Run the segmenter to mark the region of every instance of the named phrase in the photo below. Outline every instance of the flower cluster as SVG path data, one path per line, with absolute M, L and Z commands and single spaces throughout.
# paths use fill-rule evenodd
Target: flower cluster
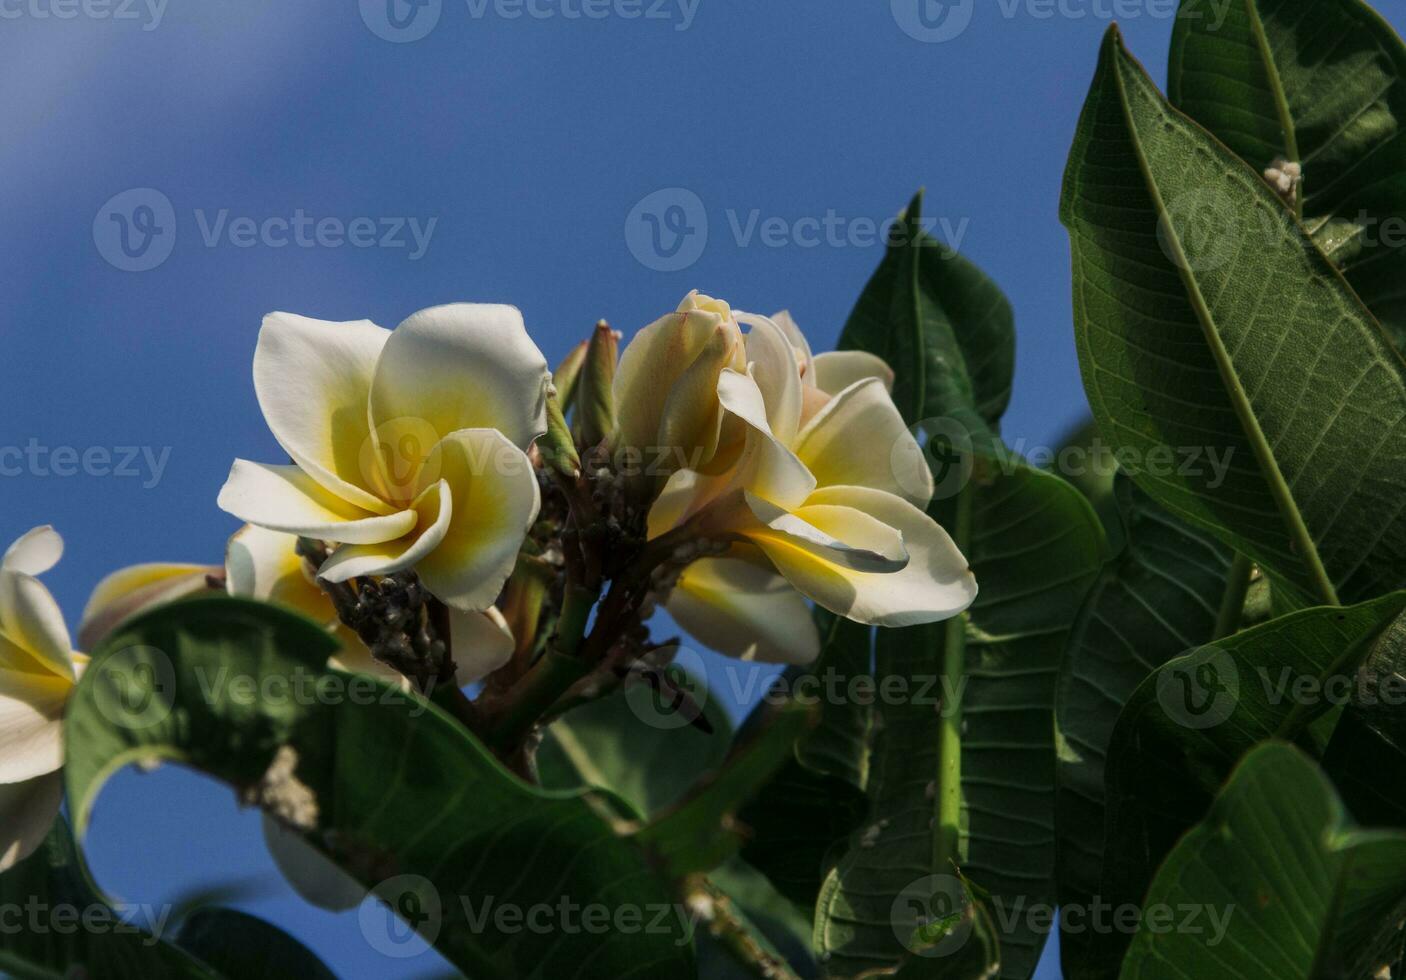
M 971 604 L 977 589 L 967 561 L 949 536 L 926 512 L 934 487 L 921 449 L 891 400 L 892 370 L 861 351 L 815 354 L 790 316 L 736 313 L 723 301 L 692 292 L 675 311 L 644 328 L 626 344 L 604 323 L 553 374 L 512 306 L 458 304 L 422 310 L 391 331 L 366 321 L 332 323 L 278 312 L 265 318 L 254 359 L 254 388 L 271 432 L 292 462 L 282 465 L 235 460 L 218 505 L 242 521 L 221 565 L 145 564 L 119 570 L 100 582 L 84 612 L 79 641 L 90 650 L 137 613 L 208 590 L 280 605 L 325 626 L 341 644 L 329 666 L 423 692 L 440 680 L 485 685 L 469 721 L 509 761 L 518 735 L 551 715 L 520 710 L 590 696 L 656 668 L 671 650 L 648 641 L 648 619 L 660 605 L 702 644 L 740 659 L 805 664 L 820 653 L 810 603 L 864 624 L 900 627 L 951 618 Z M 12 545 L 0 566 L 0 801 L 0 868 L 37 847 L 61 800 L 62 710 L 87 661 L 72 648 L 61 613 L 36 577 L 58 561 L 63 543 L 50 528 L 37 528 Z M 538 665 L 550 650 L 580 662 L 559 690 Z

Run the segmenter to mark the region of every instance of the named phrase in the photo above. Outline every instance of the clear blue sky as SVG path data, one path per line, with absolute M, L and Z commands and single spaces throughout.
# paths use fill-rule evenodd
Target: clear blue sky
M 0 0 L 0 333 L 0 447 L 147 448 L 133 475 L 42 475 L 53 459 L 0 480 L 0 544 L 38 523 L 54 523 L 69 541 L 65 561 L 46 579 L 74 622 L 93 583 L 117 565 L 150 560 L 217 561 L 235 524 L 213 502 L 233 457 L 279 458 L 255 403 L 249 369 L 261 315 L 277 308 L 329 319 L 371 318 L 388 327 L 421 307 L 457 300 L 514 302 L 553 362 L 601 316 L 630 333 L 696 287 L 762 313 L 789 306 L 820 350 L 829 346 L 880 255 L 864 234 L 926 185 L 929 212 L 1007 290 L 1019 314 L 1019 368 L 1007 435 L 1046 445 L 1083 414 L 1070 321 L 1067 238 L 1056 217 L 1061 173 L 1102 34 L 1116 9 L 1134 51 L 1162 78 L 1171 26 L 1168 0 L 1063 0 L 1062 9 L 1043 1 L 977 0 L 967 30 L 945 42 L 926 41 L 914 0 L 602 1 L 605 19 L 574 17 L 583 0 L 536 0 L 520 18 L 495 0 L 433 0 L 421 11 L 394 0 L 407 28 L 392 27 L 385 0 L 302 3 L 253 0 Z M 131 901 L 157 902 L 208 879 L 260 876 L 271 892 L 246 907 L 285 924 L 345 976 L 429 976 L 442 968 L 432 956 L 397 963 L 369 955 L 354 918 L 305 910 L 273 876 L 252 814 L 237 812 L 229 791 L 186 773 L 121 776 L 101 800 L 91 849 L 103 885 Z M 684 189 L 646 204 L 666 233 L 705 216 L 709 233 L 656 253 L 639 203 L 664 188 Z M 1406 25 L 1404 0 L 1379 0 L 1387 17 Z M 301 245 L 282 223 L 337 221 L 304 229 Z M 425 248 L 397 220 L 417 219 Z M 952 18 L 926 36 L 953 33 Z

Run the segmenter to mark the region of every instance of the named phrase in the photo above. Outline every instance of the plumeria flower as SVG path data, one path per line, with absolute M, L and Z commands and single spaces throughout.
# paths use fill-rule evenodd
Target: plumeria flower
M 296 548 L 297 536 L 248 525 L 230 539 L 226 563 L 226 581 L 229 594 L 280 604 L 325 625 L 340 641 L 343 647 L 328 665 L 346 671 L 370 674 L 404 686 L 409 680 L 374 657 L 357 635 L 341 623 L 330 597 L 317 584 Z M 491 606 L 483 612 L 463 612 L 450 607 L 450 644 L 457 668 L 457 680 L 461 687 L 475 682 L 507 663 L 514 649 L 513 636 L 499 610 Z
M 37 577 L 52 568 L 62 556 L 63 540 L 50 526 L 35 528 L 14 542 L 0 559 L 0 871 L 6 870 L 32 853 L 42 843 L 60 809 L 63 793 L 63 714 L 65 705 L 89 659 L 73 651 L 68 630 L 56 601 Z
M 105 577 L 93 591 L 83 613 L 79 629 L 79 642 L 86 650 L 96 650 L 101 640 L 136 615 L 152 608 L 218 588 L 223 569 L 219 566 L 164 563 L 146 563 L 123 568 Z
M 686 567 L 666 606 L 686 629 L 727 654 L 805 663 L 819 652 L 815 631 L 802 628 L 803 605 L 774 579 L 741 577 L 739 562 L 755 563 L 825 609 L 863 624 L 897 627 L 940 621 L 965 611 L 977 593 L 967 561 L 948 534 L 924 510 L 933 495 L 933 482 L 921 450 L 892 402 L 887 367 L 868 355 L 828 360 L 812 355 L 792 323 L 789 330 L 770 318 L 737 314 L 746 325 L 746 373 L 726 369 L 718 376 L 717 399 L 743 429 L 742 438 L 719 451 L 710 467 L 674 473 L 650 511 L 649 532 L 652 539 L 687 523 L 700 535 L 733 543 L 727 556 L 702 559 Z
M 270 465 L 237 460 L 219 497 L 220 507 L 252 525 L 339 544 L 320 572 L 330 582 L 415 568 L 427 588 L 444 603 L 466 612 L 489 608 L 513 568 L 520 544 L 538 512 L 541 497 L 527 450 L 546 427 L 547 366 L 543 355 L 528 337 L 519 310 L 509 306 L 458 304 L 422 310 L 390 332 L 368 321 L 333 323 L 277 312 L 264 320 L 254 360 L 255 393 L 273 434 L 294 464 Z
M 224 567 L 165 563 L 144 564 L 122 569 L 106 577 L 96 588 L 84 614 L 80 636 L 90 649 L 130 618 L 160 606 L 217 586 L 222 579 L 228 594 L 276 604 L 303 615 L 332 632 L 342 647 L 327 664 L 334 669 L 371 675 L 407 689 L 410 681 L 376 658 L 355 633 L 341 623 L 331 599 L 318 584 L 297 550 L 297 536 L 246 525 L 229 540 Z M 462 687 L 474 683 L 505 664 L 513 652 L 513 639 L 505 620 L 496 608 L 469 613 L 450 608 L 451 647 L 456 660 L 458 681 Z

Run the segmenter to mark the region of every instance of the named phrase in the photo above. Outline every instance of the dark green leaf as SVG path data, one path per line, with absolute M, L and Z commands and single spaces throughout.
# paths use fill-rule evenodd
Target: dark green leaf
M 1140 900 L 1156 868 L 1178 838 L 1202 816 L 1209 801 L 1239 759 L 1257 743 L 1272 738 L 1309 740 L 1309 725 L 1334 710 L 1334 682 L 1351 678 L 1369 654 L 1372 642 L 1406 607 L 1406 592 L 1349 608 L 1316 608 L 1287 616 L 1191 651 L 1165 664 L 1139 686 L 1120 716 L 1109 745 L 1106 778 L 1107 807 L 1103 898 L 1116 904 Z M 1106 933 L 1095 940 L 1100 948 L 1092 966 L 1116 963 L 1127 936 Z
M 1311 228 L 1322 229 L 1319 243 L 1344 269 L 1351 285 L 1401 343 L 1406 331 L 1406 48 L 1391 27 L 1362 0 L 1246 0 L 1218 5 L 1202 0 L 1185 0 L 1173 34 L 1168 89 L 1170 101 L 1208 129 L 1252 167 L 1263 171 L 1282 158 L 1303 164 L 1302 212 Z
M 177 941 L 180 946 L 227 977 L 257 977 L 263 980 L 335 980 L 335 975 L 307 948 L 287 934 L 259 918 L 229 908 L 207 907 L 195 911 L 182 922 Z
M 645 852 L 604 801 L 587 794 L 537 790 L 514 778 L 461 726 L 430 703 L 374 682 L 322 670 L 332 642 L 324 629 L 275 607 L 230 599 L 202 599 L 162 609 L 135 620 L 106 640 L 71 698 L 66 727 L 68 793 L 81 832 L 87 825 L 98 792 L 108 775 L 127 762 L 156 756 L 180 760 L 232 784 L 244 798 L 307 828 L 306 839 L 387 903 L 456 966 L 477 978 L 693 975 L 692 956 L 677 915 L 661 915 L 659 928 L 606 932 L 559 929 L 543 936 L 496 914 L 500 908 L 556 907 L 562 896 L 601 907 L 611 916 L 673 911 L 673 891 L 648 865 Z
M 893 399 L 910 425 L 974 408 L 988 425 L 995 426 L 1009 402 L 1014 368 L 1015 346 L 1013 310 L 1001 290 L 976 266 L 926 233 L 921 213 L 923 195 L 920 191 L 900 218 L 891 247 L 860 298 L 842 333 L 839 348 L 868 351 L 884 359 L 897 372 Z
M 113 907 L 89 887 L 67 821 L 58 819 L 45 842 L 36 852 L 0 876 L 0 907 L 7 911 L 5 926 L 0 929 L 0 972 L 16 977 L 48 980 L 85 975 L 115 980 L 146 980 L 153 977 L 213 979 L 221 975 L 164 939 L 160 932 L 169 924 L 169 907 Z
M 1173 849 L 1147 895 L 1143 922 L 1123 964 L 1123 980 L 1184 980 L 1188 978 L 1234 977 L 1240 980 L 1335 980 L 1370 977 L 1401 950 L 1399 924 L 1406 907 L 1406 833 L 1356 830 L 1326 778 L 1306 757 L 1290 746 L 1271 742 L 1254 749 L 1236 769 L 1203 821 Z M 1199 910 L 1194 924 L 1187 909 Z
M 1058 665 L 1072 620 L 1104 557 L 1101 527 L 1088 502 L 1064 480 L 1009 459 L 980 460 L 975 468 L 967 548 L 981 591 L 965 622 L 878 632 L 877 661 L 880 718 L 869 787 L 871 817 L 825 885 L 818 910 L 817 939 L 832 975 L 847 976 L 900 961 L 906 951 L 891 922 L 893 902 L 917 880 L 954 873 L 954 865 L 1000 903 L 1053 906 L 1054 784 L 1053 694 Z M 999 935 L 1003 976 L 1029 977 L 1037 962 L 1046 936 L 1021 916 L 1014 930 Z M 941 831 L 943 773 L 960 772 L 960 840 L 946 841 Z M 884 685 L 896 678 L 906 683 L 903 697 L 885 696 Z M 960 757 L 953 771 L 944 767 L 944 744 L 954 747 Z M 961 657 L 959 669 L 943 673 L 947 656 Z
M 1062 209 L 1073 248 L 1076 337 L 1086 390 L 1103 435 L 1139 464 L 1127 467 L 1143 489 L 1174 514 L 1203 528 L 1317 602 L 1356 601 L 1389 591 L 1406 580 L 1406 450 L 1406 367 L 1377 323 L 1262 178 L 1202 129 L 1170 107 L 1123 48 L 1116 29 L 1110 31 L 1070 158 Z M 1230 461 L 1225 474 L 1204 463 L 1209 450 Z M 1199 453 L 1200 467 L 1181 466 L 1189 452 Z
M 1106 752 L 1120 709 L 1149 674 L 1175 656 L 1212 640 L 1231 558 L 1227 550 L 1208 535 L 1185 525 L 1151 500 L 1120 473 L 1115 492 L 1126 530 L 1125 548 L 1104 569 L 1079 614 L 1062 661 L 1055 708 L 1060 744 L 1057 793 L 1059 890 L 1061 903 L 1086 908 L 1099 893 L 1103 870 L 1104 774 Z M 1102 977 L 1099 969 L 1085 970 L 1086 947 L 1094 938 L 1088 931 L 1063 935 L 1062 955 L 1068 979 Z

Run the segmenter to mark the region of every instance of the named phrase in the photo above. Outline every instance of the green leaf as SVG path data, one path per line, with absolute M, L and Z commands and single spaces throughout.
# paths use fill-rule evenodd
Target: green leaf
M 726 713 L 714 697 L 703 699 L 703 711 L 714 732 L 710 735 L 670 715 L 666 726 L 652 713 L 642 718 L 630 696 L 621 692 L 573 709 L 548 727 L 537 756 L 540 779 L 544 787 L 563 790 L 593 787 L 610 791 L 627 801 L 641 815 L 650 815 L 679 800 L 704 774 L 720 767 L 727 755 L 733 727 Z
M 1103 561 L 1103 538 L 1096 514 L 1079 492 L 1059 478 L 1011 459 L 977 460 L 973 485 L 960 496 L 969 499 L 970 517 L 953 522 L 982 590 L 965 620 L 877 633 L 877 669 L 880 719 L 869 786 L 871 818 L 825 883 L 817 913 L 817 943 L 833 976 L 846 976 L 897 963 L 907 954 L 891 923 L 892 904 L 916 881 L 960 871 L 1001 903 L 1053 906 L 1054 782 L 1053 695 L 1058 665 L 1074 615 Z M 1046 937 L 1023 916 L 1013 931 L 1000 934 L 1002 976 L 1027 977 L 1034 970 Z M 885 683 L 904 681 L 904 696 L 884 695 Z M 960 824 L 944 830 L 944 815 Z
M 1406 615 L 1394 621 L 1375 645 L 1354 681 L 1351 700 L 1333 733 L 1323 759 L 1324 766 L 1354 815 L 1365 823 L 1380 826 L 1406 827 L 1406 711 Z
M 1373 317 L 1258 174 L 1168 104 L 1122 46 L 1116 29 L 1110 30 L 1071 154 L 1061 211 L 1073 249 L 1076 340 L 1087 393 L 1102 433 L 1126 456 L 1142 461 L 1128 469 L 1141 488 L 1174 514 L 1209 531 L 1299 591 L 1323 604 L 1364 599 L 1392 590 L 1406 580 L 1406 521 L 1397 519 L 1406 503 L 1406 366 Z M 1204 462 L 1207 450 L 1230 455 L 1224 478 Z M 1192 451 L 1201 454 L 1201 466 L 1181 466 Z
M 742 857 L 765 874 L 778 890 L 802 908 L 813 909 L 825 877 L 838 860 L 845 840 L 862 822 L 869 808 L 864 792 L 846 780 L 815 771 L 794 758 L 784 765 L 749 804 L 740 809 L 738 817 L 749 830 L 749 838 L 742 851 Z
M 1070 460 L 1071 466 L 1061 462 L 1056 471 L 1083 493 L 1093 506 L 1102 521 L 1110 549 L 1116 553 L 1123 549 L 1123 519 L 1115 486 L 1119 470 L 1115 458 L 1108 443 L 1099 434 L 1097 423 L 1089 418 L 1063 438 L 1055 457 L 1057 461 Z
M 586 793 L 543 791 L 512 777 L 463 727 L 431 703 L 364 678 L 323 671 L 332 642 L 317 625 L 269 605 L 212 597 L 163 608 L 133 621 L 104 642 L 70 700 L 66 728 L 68 794 L 82 834 L 104 780 L 124 763 L 153 756 L 180 760 L 233 785 L 242 797 L 287 820 L 310 825 L 304 837 L 403 916 L 454 965 L 477 978 L 693 975 L 692 957 L 683 926 L 673 914 L 661 915 L 659 928 L 606 932 L 559 929 L 542 936 L 495 914 L 502 908 L 556 907 L 562 896 L 603 908 L 610 917 L 672 912 L 673 892 L 651 869 L 644 850 L 606 802 Z
M 4 928 L 0 930 L 0 972 L 17 977 L 45 980 L 84 976 L 116 980 L 146 980 L 153 977 L 213 979 L 220 976 L 203 963 L 163 939 L 161 932 L 169 922 L 147 911 L 112 906 L 89 886 L 67 822 L 59 817 L 42 847 L 0 876 L 0 907 L 9 910 Z M 158 914 L 170 911 L 152 907 Z
M 1271 738 L 1306 739 L 1310 724 L 1333 709 L 1329 679 L 1352 676 L 1367 657 L 1373 641 L 1406 607 L 1406 592 L 1348 608 L 1316 608 L 1287 616 L 1191 651 L 1165 664 L 1139 686 L 1120 716 L 1109 745 L 1106 778 L 1107 807 L 1103 898 L 1116 904 L 1138 901 L 1173 843 L 1201 817 L 1212 796 L 1240 758 L 1257 743 Z M 1103 933 L 1094 943 L 1100 948 L 1093 965 L 1116 963 L 1127 936 Z
M 1406 47 L 1382 17 L 1360 0 L 1245 0 L 1224 4 L 1223 23 L 1204 0 L 1185 0 L 1173 34 L 1168 89 L 1170 101 L 1208 129 L 1252 167 L 1262 171 L 1281 158 L 1303 163 L 1302 212 L 1311 227 L 1329 229 L 1320 243 L 1344 268 L 1350 284 L 1400 342 L 1406 338 L 1406 249 L 1400 239 L 1406 228 Z
M 1231 555 L 1210 536 L 1186 525 L 1162 509 L 1120 473 L 1114 491 L 1126 534 L 1122 551 L 1105 566 L 1076 620 L 1060 670 L 1055 707 L 1059 746 L 1057 802 L 1059 895 L 1061 903 L 1087 908 L 1100 891 L 1103 869 L 1104 785 L 1105 758 L 1120 709 L 1149 674 L 1175 656 L 1213 639 Z M 1101 973 L 1080 969 L 1091 935 L 1080 931 L 1062 936 L 1062 954 L 1067 978 L 1098 977 Z
M 769 878 L 776 888 L 803 908 L 813 908 L 824 878 L 837 861 L 844 842 L 864 818 L 869 806 L 863 788 L 867 784 L 873 716 L 873 690 L 872 629 L 817 608 L 814 615 L 822 638 L 821 654 L 813 665 L 788 668 L 749 717 L 743 731 L 766 722 L 772 705 L 789 697 L 814 706 L 818 719 L 814 728 L 798 739 L 793 756 L 738 814 L 752 832 L 742 855 Z
M 650 850 L 652 860 L 663 866 L 672 878 L 710 870 L 725 862 L 742 848 L 746 833 L 735 818 L 736 811 L 765 785 L 793 754 L 795 743 L 814 720 L 810 709 L 797 703 L 788 703 L 772 713 L 769 721 L 735 748 L 719 770 L 702 778 L 684 799 L 657 816 L 636 836 L 639 843 Z
M 223 974 L 232 977 L 258 977 L 267 980 L 335 980 L 335 976 L 316 955 L 286 933 L 259 918 L 229 908 L 207 907 L 196 910 L 182 922 L 177 939 L 180 946 Z
M 1015 342 L 1013 309 L 1001 290 L 972 263 L 927 234 L 921 213 L 923 194 L 920 190 L 902 215 L 887 254 L 859 299 L 842 333 L 839 348 L 864 350 L 885 360 L 897 373 L 893 394 L 900 412 L 909 424 L 950 415 L 974 408 L 986 423 L 995 427 L 1009 402 L 1014 368 Z
M 1204 819 L 1171 853 L 1148 893 L 1143 921 L 1122 967 L 1123 980 L 1184 980 L 1188 977 L 1235 977 L 1241 980 L 1333 980 L 1370 977 L 1400 951 L 1399 923 L 1406 908 L 1406 833 L 1359 830 L 1353 825 L 1329 782 L 1313 763 L 1291 746 L 1272 742 L 1257 748 L 1238 766 Z M 1214 909 L 1225 933 L 1217 937 L 1208 911 Z M 1194 932 L 1184 910 L 1200 909 Z

